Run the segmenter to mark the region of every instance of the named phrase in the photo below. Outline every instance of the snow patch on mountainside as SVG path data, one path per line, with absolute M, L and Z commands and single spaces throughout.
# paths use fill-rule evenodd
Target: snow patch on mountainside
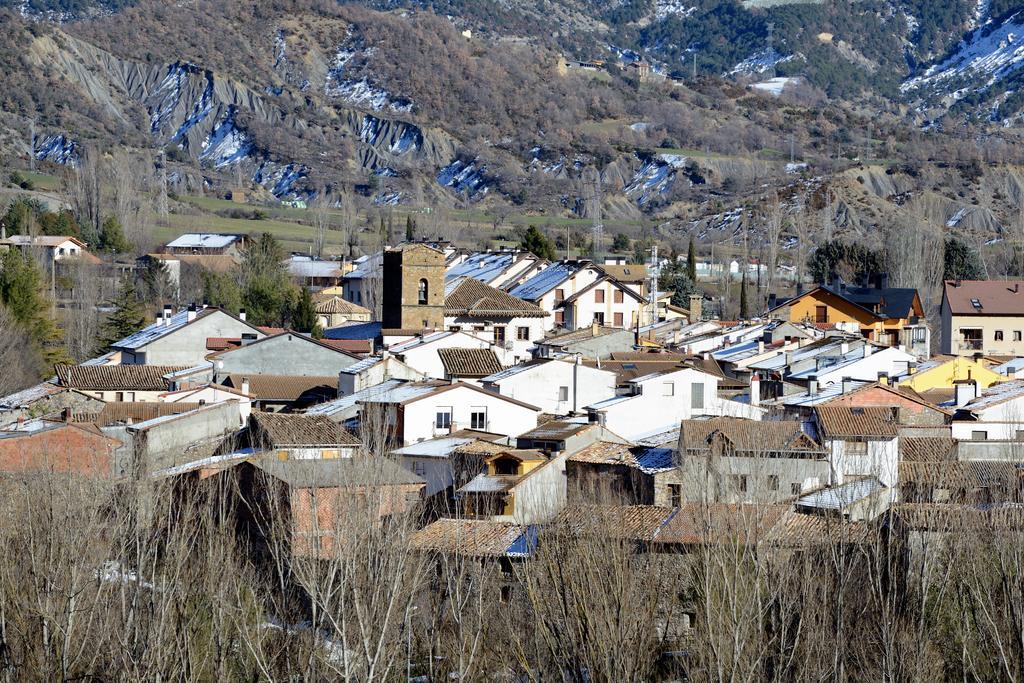
M 343 45 L 337 49 L 326 78 L 324 91 L 327 96 L 344 100 L 353 105 L 377 111 L 388 109 L 401 113 L 412 112 L 413 102 L 407 98 L 394 96 L 386 90 L 376 86 L 366 78 L 355 79 L 347 78 L 346 67 L 358 52 L 354 47 Z
M 642 206 L 659 195 L 666 194 L 676 182 L 677 172 L 686 166 L 687 158 L 679 155 L 665 154 L 658 154 L 647 160 L 636 172 L 630 182 L 623 190 L 624 194 Z
M 798 55 L 784 55 L 772 48 L 766 48 L 752 54 L 742 61 L 737 64 L 729 71 L 724 75 L 729 76 L 764 73 L 774 68 L 779 64 L 786 63 L 798 57 Z
M 232 106 L 226 115 L 214 128 L 207 139 L 203 143 L 203 151 L 199 154 L 199 158 L 212 160 L 214 166 L 218 168 L 242 161 L 249 157 L 254 151 L 254 145 L 247 135 L 235 126 L 235 110 Z
M 1013 15 L 998 27 L 985 26 L 970 33 L 958 46 L 955 52 L 941 62 L 932 66 L 921 75 L 909 79 L 900 86 L 902 92 L 950 89 L 962 86 L 948 94 L 954 101 L 960 99 L 970 92 L 982 92 L 1024 64 L 1024 18 L 1018 13 Z
M 663 20 L 672 17 L 686 18 L 695 12 L 698 8 L 682 0 L 657 0 L 655 7 L 655 20 Z
M 49 161 L 63 165 L 77 166 L 79 159 L 78 143 L 61 134 L 42 136 L 37 136 L 33 144 L 35 158 L 40 161 Z
M 489 191 L 486 173 L 486 166 L 481 164 L 475 159 L 469 162 L 457 159 L 439 171 L 436 177 L 438 184 L 450 188 L 459 194 L 467 194 L 472 198 L 485 194 Z

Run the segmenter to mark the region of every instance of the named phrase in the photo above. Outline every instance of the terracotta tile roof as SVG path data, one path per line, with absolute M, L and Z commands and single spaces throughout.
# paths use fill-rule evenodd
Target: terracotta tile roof
M 351 354 L 364 355 L 369 354 L 372 349 L 372 340 L 361 340 L 329 339 L 323 338 L 318 340 L 323 344 L 339 350 L 347 352 Z
M 552 525 L 556 532 L 561 529 L 574 534 L 596 534 L 622 540 L 651 541 L 660 531 L 674 512 L 674 508 L 643 505 L 615 506 L 590 505 L 566 507 L 556 518 Z
M 324 415 L 285 414 L 254 411 L 250 417 L 250 428 L 254 442 L 265 448 L 278 448 L 296 446 L 359 446 L 360 440 Z
M 786 509 L 767 534 L 767 540 L 774 545 L 792 548 L 827 545 L 834 545 L 838 543 L 856 544 L 871 543 L 875 538 L 873 526 L 862 522 L 848 522 L 841 516 L 810 514 Z
M 497 316 L 532 317 L 543 317 L 548 314 L 538 306 L 469 277 L 465 277 L 446 285 L 446 289 L 450 289 L 445 299 L 444 316 L 492 317 Z
M 453 348 L 439 348 L 438 353 L 447 376 L 452 377 L 459 377 L 482 378 L 501 371 L 503 367 L 494 351 L 490 349 Z
M 481 439 L 478 439 L 469 443 L 459 446 L 452 453 L 463 455 L 477 455 L 490 456 L 508 450 L 508 446 L 504 446 L 493 442 Z
M 838 439 L 862 437 L 893 438 L 899 433 L 891 409 L 886 407 L 858 407 L 821 405 L 815 409 L 818 425 L 824 439 Z
M 223 351 L 228 349 L 237 347 L 241 345 L 241 338 L 209 337 L 206 341 L 206 348 L 210 351 Z
M 895 506 L 893 512 L 896 519 L 905 529 L 950 532 L 968 530 L 995 531 L 1024 530 L 1024 508 L 1019 504 L 1006 504 L 984 507 L 950 504 L 917 503 L 909 504 L 904 503 Z
M 1022 473 L 1014 463 L 982 461 L 949 461 L 916 462 L 902 461 L 899 466 L 899 477 L 901 486 L 912 485 L 956 489 L 974 489 L 984 487 L 1014 490 L 1023 482 Z
M 1024 315 L 1024 280 L 959 281 L 947 280 L 944 285 L 944 297 L 954 315 Z M 974 301 L 978 302 L 978 306 L 974 306 Z
M 369 315 L 372 312 L 368 309 L 348 301 L 338 296 L 333 296 L 317 301 L 315 304 L 316 313 L 327 314 Z
M 918 462 L 939 462 L 951 460 L 953 456 L 953 452 L 955 443 L 951 437 L 901 437 L 899 441 L 900 458 L 905 461 Z
M 621 265 L 606 264 L 597 266 L 607 274 L 617 280 L 624 283 L 643 283 L 647 277 L 647 266 L 644 264 L 631 264 Z
M 444 518 L 436 521 L 414 533 L 411 539 L 412 547 L 421 550 L 456 554 L 474 557 L 499 557 L 506 556 L 510 549 L 523 534 L 524 529 L 515 524 L 485 520 L 452 519 Z
M 547 337 L 540 342 L 545 345 L 554 346 L 563 346 L 604 336 L 629 331 L 621 328 L 596 325 L 596 333 L 593 325 L 579 329 L 562 332 L 552 336 Z
M 98 413 L 89 415 L 83 414 L 74 416 L 76 421 L 85 421 L 92 422 L 100 426 L 107 426 L 120 423 L 135 423 L 169 415 L 175 415 L 197 409 L 201 406 L 196 402 L 107 402 Z
M 567 459 L 572 462 L 602 465 L 620 465 L 638 469 L 648 474 L 654 474 L 674 469 L 675 465 L 672 448 L 655 448 L 599 441 L 578 451 Z
M 681 507 L 658 532 L 655 541 L 659 543 L 689 545 L 711 543 L 716 544 L 733 542 L 744 544 L 754 543 L 766 539 L 768 533 L 789 506 L 783 505 L 725 504 L 689 504 Z
M 337 395 L 337 376 L 252 375 L 232 374 L 225 381 L 225 385 L 237 389 L 241 389 L 244 378 L 249 380 L 249 393 L 260 400 L 296 401 L 303 397 L 316 398 L 332 398 Z
M 815 457 L 824 453 L 823 449 L 802 431 L 802 424 L 798 421 L 760 421 L 731 417 L 719 417 L 706 420 L 682 420 L 680 427 L 680 440 L 687 453 L 707 451 L 714 438 L 723 438 L 737 454 L 771 456 L 777 454 L 800 454 L 806 457 Z
M 686 360 L 690 357 L 682 353 L 666 352 L 632 351 L 614 351 L 609 354 L 609 360 L 613 361 L 634 362 L 642 361 L 647 362 L 681 362 Z
M 58 380 L 61 385 L 78 389 L 100 391 L 165 391 L 168 385 L 161 377 L 169 373 L 184 370 L 188 366 L 122 365 L 57 365 L 55 368 Z

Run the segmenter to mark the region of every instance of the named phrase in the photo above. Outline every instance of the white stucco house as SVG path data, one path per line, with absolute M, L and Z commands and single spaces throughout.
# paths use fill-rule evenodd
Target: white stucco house
M 587 407 L 589 418 L 626 439 L 635 440 L 650 434 L 677 428 L 681 421 L 703 416 L 730 416 L 760 420 L 764 411 L 748 404 L 720 398 L 718 394 L 719 377 L 691 367 L 685 367 L 646 375 L 629 381 L 629 393 L 595 403 Z
M 957 440 L 1018 440 L 1024 437 L 1024 380 L 1014 380 L 995 384 L 977 396 L 977 385 L 974 381 L 956 382 L 956 399 L 957 407 L 950 425 L 952 439 Z
M 875 478 L 885 487 L 894 488 L 898 485 L 899 463 L 898 429 L 891 410 L 884 407 L 830 406 L 820 406 L 815 409 L 815 423 L 831 467 L 832 486 L 841 486 L 852 478 Z
M 612 278 L 605 276 L 584 287 L 565 299 L 560 305 L 566 327 L 570 329 L 578 329 L 594 323 L 599 325 L 632 329 L 639 323 L 646 324 L 650 319 L 644 320 L 642 314 L 646 302 L 638 292 Z
M 462 429 L 469 429 L 513 437 L 536 427 L 540 408 L 518 400 L 503 396 L 466 383 L 413 382 L 405 384 L 368 398 L 360 403 L 360 419 L 364 421 L 367 414 L 379 414 L 388 426 L 392 441 L 405 445 L 440 437 Z
M 845 380 L 877 381 L 881 373 L 890 378 L 907 374 L 911 364 L 917 362 L 917 357 L 904 351 L 901 347 L 878 347 L 868 342 L 843 354 L 835 356 L 820 355 L 815 363 L 807 368 L 789 375 L 787 379 L 796 381 L 816 379 L 818 387 L 825 387 Z
M 617 377 L 614 372 L 584 365 L 573 359 L 539 359 L 512 367 L 483 379 L 482 383 L 485 388 L 509 397 L 537 406 L 545 413 L 556 415 L 566 415 L 581 410 L 586 406 L 614 397 L 616 393 Z
M 566 325 L 565 315 L 561 305 L 566 300 L 606 275 L 601 269 L 590 261 L 561 261 L 550 266 L 509 290 L 511 295 L 535 304 L 552 315 L 545 319 L 545 328 L 549 330 Z M 585 321 L 582 326 L 592 325 L 593 319 Z
M 159 401 L 167 403 L 196 403 L 208 405 L 230 401 L 236 401 L 238 406 L 242 425 L 247 421 L 252 412 L 252 404 L 253 396 L 240 390 L 212 383 L 202 385 L 181 389 L 164 393 L 159 396 Z
M 545 337 L 546 319 L 551 316 L 538 306 L 481 282 L 471 277 L 460 277 L 445 281 L 444 327 L 450 331 L 471 331 L 474 336 L 490 342 L 505 352 L 506 364 L 519 362 L 530 357 L 535 342 Z
M 483 349 L 493 348 L 505 365 L 512 364 L 504 360 L 508 355 L 504 348 L 498 349 L 488 341 L 468 332 L 447 330 L 415 336 L 409 340 L 390 345 L 388 351 L 408 366 L 428 377 L 440 379 L 445 378 L 445 368 L 438 353 L 440 349 L 452 348 Z

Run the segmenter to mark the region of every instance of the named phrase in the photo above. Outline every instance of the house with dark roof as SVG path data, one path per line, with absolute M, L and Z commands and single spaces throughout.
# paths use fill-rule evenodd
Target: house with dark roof
M 593 359 L 605 358 L 616 352 L 633 351 L 636 341 L 636 334 L 631 330 L 606 326 L 594 323 L 581 329 L 571 330 L 561 329 L 537 342 L 535 356 L 539 358 L 554 358 L 571 355 L 579 355 L 584 358 Z
M 801 322 L 858 333 L 868 340 L 890 346 L 900 346 L 917 356 L 927 358 L 930 354 L 930 333 L 917 289 L 888 287 L 888 277 L 882 277 L 872 286 L 853 286 L 839 280 L 827 285 L 821 285 L 770 308 L 767 315 L 792 322 Z
M 121 363 L 128 365 L 168 365 L 193 366 L 201 364 L 208 353 L 207 341 L 211 338 L 224 338 L 256 341 L 268 335 L 258 327 L 245 321 L 245 313 L 235 316 L 219 308 L 210 307 L 199 309 L 195 305 L 173 314 L 168 306 L 155 321 L 141 330 L 112 344 L 110 349 L 121 352 Z
M 868 477 L 876 479 L 885 487 L 894 489 L 899 483 L 899 461 L 898 428 L 895 411 L 889 407 L 868 407 L 841 405 L 822 405 L 815 408 L 814 423 L 832 466 L 832 480 L 835 485 L 841 485 L 848 481 Z
M 239 390 L 243 393 L 251 396 L 253 408 L 266 412 L 288 412 L 300 410 L 331 400 L 337 396 L 337 376 L 258 374 L 247 375 L 233 374 L 223 378 L 223 385 Z
M 676 467 L 673 449 L 662 447 L 639 446 L 603 440 L 591 444 L 571 454 L 565 463 L 569 505 L 587 504 L 608 505 L 657 505 L 678 507 L 682 500 L 683 472 Z
M 831 483 L 831 472 L 826 450 L 804 431 L 800 421 L 758 421 L 727 417 L 703 420 L 683 420 L 680 427 L 677 462 L 682 475 L 681 487 L 671 495 L 686 502 L 701 503 L 778 503 Z
M 527 251 L 508 250 L 473 253 L 448 267 L 445 278 L 449 281 L 465 277 L 469 277 L 496 288 L 506 290 L 517 285 L 547 266 L 548 262 Z
M 484 377 L 491 375 L 502 370 L 503 366 L 494 351 L 490 349 L 445 348 L 438 351 L 445 373 L 444 379 L 451 381 L 462 381 L 477 383 Z
M 63 387 L 76 390 L 104 401 L 134 402 L 139 401 L 158 401 L 160 396 L 169 389 L 169 382 L 165 375 L 186 369 L 183 366 L 133 365 L 57 365 L 55 368 L 58 384 Z
M 1024 280 L 992 280 L 984 281 L 946 280 L 944 284 L 940 313 L 942 337 L 942 353 L 947 354 L 971 356 L 981 353 L 988 355 L 1013 356 L 1024 356 Z
M 325 416 L 319 415 L 290 414 L 255 412 L 249 417 L 247 438 L 250 446 L 256 451 L 264 453 L 281 460 L 339 458 L 350 458 L 355 456 L 361 445 L 359 439 Z
M 370 322 L 373 314 L 368 308 L 350 302 L 338 295 L 315 295 L 314 304 L 318 322 L 321 327 L 325 329 L 335 327 L 347 322 Z
M 491 286 L 469 276 L 446 279 L 445 287 L 444 324 L 446 329 L 453 331 L 465 330 L 480 338 L 484 339 L 507 351 L 514 363 L 530 357 L 535 341 L 543 338 L 549 313 L 535 304 L 511 295 L 500 289 Z
M 396 357 L 410 367 L 428 377 L 442 380 L 445 376 L 445 369 L 439 354 L 440 349 L 456 348 L 465 349 L 494 349 L 501 359 L 507 356 L 503 348 L 496 347 L 490 342 L 470 332 L 444 330 L 435 332 L 424 332 L 388 346 L 388 352 Z

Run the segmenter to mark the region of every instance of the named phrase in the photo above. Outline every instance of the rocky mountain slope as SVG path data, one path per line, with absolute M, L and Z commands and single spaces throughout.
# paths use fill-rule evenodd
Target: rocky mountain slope
M 0 97 L 0 156 L 26 158 L 29 130 L 35 130 L 30 152 L 43 163 L 74 164 L 90 153 L 121 145 L 155 159 L 163 154 L 178 192 L 217 191 L 252 182 L 277 198 L 322 198 L 341 204 L 360 194 L 368 204 L 467 205 L 575 216 L 592 216 L 598 176 L 603 216 L 656 227 L 666 237 L 739 240 L 746 220 L 758 224 L 764 198 L 776 191 L 791 208 L 809 203 L 830 213 L 828 224 L 855 237 L 918 219 L 995 239 L 1014 216 L 1020 195 L 1016 135 L 1021 19 L 1005 1 L 740 2 L 721 0 L 624 0 L 610 5 L 590 0 L 528 0 L 512 4 L 462 1 L 337 3 L 312 0 L 166 3 L 39 0 L 16 3 L 3 17 L 11 38 L 0 52 L 0 67 L 10 76 Z M 565 68 L 575 58 L 606 60 L 604 72 Z M 630 65 L 640 59 L 652 64 L 653 75 L 641 77 Z

